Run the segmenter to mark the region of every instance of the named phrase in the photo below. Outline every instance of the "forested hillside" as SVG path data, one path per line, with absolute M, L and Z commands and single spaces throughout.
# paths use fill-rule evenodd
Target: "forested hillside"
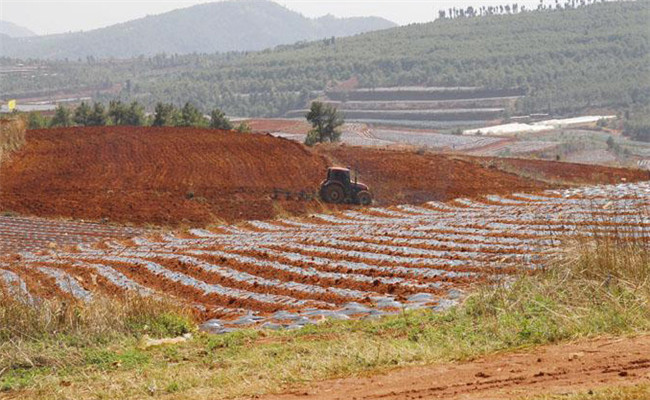
M 270 1 L 258 0 L 240 0 L 207 3 L 89 31 L 8 40 L 3 40 L 0 52 L 2 56 L 25 58 L 57 59 L 116 58 L 126 58 L 160 53 L 179 54 L 261 50 L 281 44 L 288 44 L 303 40 L 312 40 L 335 36 L 346 36 L 396 26 L 392 22 L 376 17 L 342 19 L 331 17 L 310 19 Z
M 490 88 L 521 88 L 527 95 L 517 103 L 518 111 L 564 113 L 598 107 L 623 108 L 650 104 L 650 2 L 644 0 L 632 2 L 607 2 L 569 9 L 532 11 L 509 15 L 492 15 L 468 18 L 441 19 L 425 24 L 416 24 L 339 39 L 300 43 L 254 53 L 230 53 L 218 55 L 202 55 L 142 57 L 125 62 L 44 63 L 48 76 L 41 74 L 34 78 L 23 76 L 0 80 L 1 92 L 17 95 L 51 93 L 60 88 L 105 88 L 121 83 L 120 97 L 152 105 L 157 101 L 173 102 L 179 105 L 189 100 L 205 110 L 219 107 L 231 115 L 281 115 L 288 110 L 301 107 L 331 83 L 357 77 L 360 87 L 419 85 L 424 86 L 476 86 Z

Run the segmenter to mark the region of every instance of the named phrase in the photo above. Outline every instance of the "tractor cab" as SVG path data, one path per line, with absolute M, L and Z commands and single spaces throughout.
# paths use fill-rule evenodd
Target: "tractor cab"
M 352 203 L 364 205 L 370 205 L 373 201 L 367 185 L 357 182 L 356 175 L 353 183 L 351 179 L 351 172 L 349 168 L 337 167 L 330 167 L 327 172 L 327 176 L 326 180 L 322 182 L 320 191 L 321 197 L 324 201 L 332 203 Z
M 350 184 L 351 173 L 350 169 L 346 168 L 338 167 L 332 167 L 328 168 L 327 177 L 327 181 L 335 181 L 343 183 L 346 185 Z

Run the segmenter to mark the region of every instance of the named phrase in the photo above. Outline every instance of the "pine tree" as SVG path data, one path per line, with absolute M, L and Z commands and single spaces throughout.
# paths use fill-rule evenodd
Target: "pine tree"
M 152 125 L 160 127 L 163 126 L 172 126 L 176 124 L 177 117 L 176 116 L 178 112 L 173 104 L 165 104 L 160 102 L 156 104 L 154 112 L 154 119 Z
M 92 111 L 89 116 L 88 121 L 88 126 L 105 126 L 107 122 L 106 110 L 103 104 L 95 101 Z
M 50 126 L 55 127 L 68 127 L 72 125 L 72 121 L 71 114 L 70 110 L 64 107 L 64 106 L 60 104 L 56 107 L 54 115 L 50 123 Z
M 81 102 L 81 104 L 75 109 L 74 116 L 74 121 L 77 125 L 86 126 L 88 125 L 89 117 L 91 112 L 91 108 L 85 102 Z
M 211 121 L 209 127 L 217 129 L 229 130 L 234 129 L 230 121 L 220 109 L 214 109 L 210 115 Z
M 305 141 L 305 144 L 312 145 L 316 143 L 328 142 L 335 142 L 340 140 L 341 131 L 338 128 L 344 124 L 344 119 L 340 116 L 336 107 L 320 102 L 313 102 L 310 111 L 306 115 L 306 119 L 311 123 L 313 128 L 309 133 Z

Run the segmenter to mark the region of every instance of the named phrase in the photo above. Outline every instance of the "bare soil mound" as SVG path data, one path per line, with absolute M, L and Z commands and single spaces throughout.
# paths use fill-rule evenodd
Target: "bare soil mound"
M 184 224 L 195 225 L 256 219 L 263 219 L 322 210 L 318 200 L 306 200 L 299 192 L 316 193 L 329 164 L 348 165 L 360 171 L 360 180 L 370 185 L 379 205 L 411 203 L 523 191 L 535 191 L 556 186 L 545 182 L 544 174 L 554 174 L 578 183 L 607 183 L 647 179 L 647 172 L 540 161 L 512 161 L 513 167 L 496 168 L 488 159 L 343 146 L 323 146 L 314 152 L 295 142 L 271 136 L 189 128 L 87 127 L 27 131 L 27 144 L 0 166 L 0 210 L 41 217 L 60 217 L 124 223 L 176 226 Z M 539 179 L 529 171 L 540 172 Z
M 302 120 L 292 119 L 253 119 L 245 121 L 249 126 L 253 132 L 263 133 L 272 132 L 280 132 L 292 134 L 302 134 L 306 135 L 312 128 L 310 124 L 302 118 Z
M 515 192 L 528 192 L 567 185 L 580 184 L 610 184 L 646 180 L 650 178 L 647 171 L 535 160 L 458 156 L 411 151 L 358 147 L 339 146 L 323 148 L 319 151 L 333 162 L 352 167 L 360 171 L 359 179 L 370 186 L 379 205 L 423 202 L 432 200 L 445 201 L 461 197 L 475 197 L 487 194 L 509 194 Z
M 400 151 L 342 146 L 330 149 L 325 153 L 340 163 L 360 171 L 359 179 L 370 186 L 377 200 L 380 205 L 434 201 L 445 201 L 460 197 L 473 197 L 486 194 L 503 194 L 518 191 L 536 191 L 548 188 L 546 184 L 530 179 L 522 178 L 516 175 L 486 168 L 474 162 L 452 158 L 446 155 L 430 154 L 418 154 L 412 151 Z
M 650 382 L 650 336 L 643 336 L 635 338 L 613 339 L 600 339 L 576 343 L 541 347 L 527 352 L 500 355 L 467 363 L 451 363 L 434 366 L 396 370 L 387 374 L 366 378 L 351 378 L 325 382 L 284 394 L 262 397 L 267 400 L 314 399 L 383 399 L 387 400 L 408 399 L 515 399 L 534 394 L 567 394 L 573 392 L 585 392 L 602 387 L 618 385 L 625 386 Z
M 268 218 L 274 215 L 274 202 L 270 197 L 275 188 L 297 191 L 316 187 L 326 168 L 325 160 L 312 154 L 298 143 L 263 135 L 249 135 L 205 129 L 179 128 L 90 127 L 28 131 L 27 146 L 1 167 L 2 183 L 0 195 L 1 208 L 24 214 L 53 217 L 57 216 L 98 220 L 106 218 L 112 221 L 156 224 L 201 223 L 225 220 Z M 303 211 L 307 205 L 301 202 L 281 201 L 279 206 L 295 212 Z

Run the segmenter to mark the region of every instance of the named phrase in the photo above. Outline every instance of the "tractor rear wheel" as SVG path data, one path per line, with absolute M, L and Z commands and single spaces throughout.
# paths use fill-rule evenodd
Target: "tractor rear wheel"
M 357 197 L 360 204 L 366 206 L 370 205 L 372 202 L 372 198 L 371 193 L 365 190 L 361 190 L 363 191 L 358 192 Z
M 335 184 L 331 184 L 326 186 L 322 190 L 323 199 L 327 202 L 337 204 L 343 202 L 344 198 L 344 193 L 343 188 L 339 185 Z

